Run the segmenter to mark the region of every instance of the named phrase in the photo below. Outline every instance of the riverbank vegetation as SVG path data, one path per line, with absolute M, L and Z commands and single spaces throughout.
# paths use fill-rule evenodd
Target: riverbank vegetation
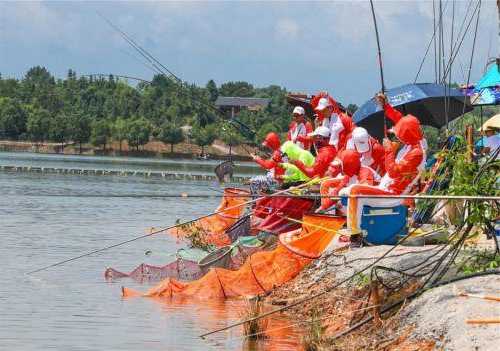
M 204 154 L 205 148 L 218 139 L 231 149 L 242 143 L 259 143 L 269 131 L 277 131 L 283 134 L 287 131 L 291 117 L 291 108 L 286 101 L 287 89 L 274 85 L 258 88 L 247 82 L 225 82 L 218 87 L 212 79 L 203 87 L 186 83 L 180 84 L 162 75 L 155 75 L 151 82 L 141 81 L 135 86 L 129 84 L 127 79 L 110 76 L 79 75 L 71 68 L 64 79 L 56 78 L 44 67 L 37 66 L 28 70 L 22 79 L 7 78 L 0 75 L 0 139 L 44 143 L 76 144 L 80 153 L 83 145 L 105 152 L 113 144 L 119 146 L 114 151 L 122 151 L 124 144 L 126 149 L 138 151 L 151 141 L 161 142 L 170 146 L 170 152 L 174 152 L 174 146 L 182 142 L 199 146 Z M 211 108 L 218 96 L 232 96 L 270 98 L 270 104 L 260 111 L 242 110 L 237 118 L 254 131 L 255 135 L 244 135 L 238 128 L 224 120 Z M 479 126 L 481 122 L 495 113 L 495 108 L 484 107 L 482 119 L 479 108 L 450 124 L 453 131 L 462 133 L 466 125 Z M 441 132 L 434 128 L 426 127 L 425 132 L 431 149 L 437 149 Z M 358 107 L 351 103 L 347 109 L 352 112 Z
M 203 148 L 212 144 L 215 139 L 222 139 L 230 148 L 243 142 L 253 143 L 269 130 L 286 131 L 290 120 L 290 108 L 286 102 L 286 89 L 276 86 L 257 88 L 246 82 L 227 82 L 218 87 L 212 79 L 203 88 L 190 84 L 180 84 L 160 75 L 156 75 L 151 82 L 141 82 L 132 87 L 126 80 L 111 76 L 77 76 L 76 72 L 70 69 L 65 79 L 57 79 L 43 67 L 38 66 L 30 69 L 22 79 L 16 79 L 0 77 L 0 138 L 6 140 L 84 144 L 89 143 L 105 151 L 112 141 L 119 142 L 120 152 L 124 142 L 137 150 L 151 140 L 161 141 L 170 146 L 172 152 L 175 145 L 186 140 Z M 262 111 L 242 111 L 238 117 L 257 133 L 255 137 L 244 135 L 225 121 L 210 108 L 219 96 L 265 97 L 270 99 L 270 105 Z

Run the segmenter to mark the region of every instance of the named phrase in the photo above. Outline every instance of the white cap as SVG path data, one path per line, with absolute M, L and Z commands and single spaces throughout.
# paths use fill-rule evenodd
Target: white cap
M 369 139 L 370 137 L 366 129 L 365 129 L 361 127 L 357 127 L 353 130 L 352 135 L 352 137 L 356 151 L 362 153 L 366 152 L 370 150 Z
M 321 136 L 326 138 L 330 136 L 330 131 L 327 127 L 323 126 L 318 126 L 313 132 L 308 134 L 308 136 Z
M 324 110 L 326 107 L 331 106 L 331 104 L 328 98 L 321 98 L 318 103 L 317 108 L 316 106 L 315 110 L 320 111 Z
M 305 111 L 303 107 L 299 106 L 296 106 L 293 111 L 293 114 L 305 115 Z

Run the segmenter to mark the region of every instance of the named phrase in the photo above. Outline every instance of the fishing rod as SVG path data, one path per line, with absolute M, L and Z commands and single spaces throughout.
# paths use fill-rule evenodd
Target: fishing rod
M 30 275 L 42 271 L 74 261 L 98 253 L 114 248 L 145 238 L 182 226 L 191 224 L 199 220 L 209 217 L 251 204 L 268 197 L 272 197 L 294 189 L 299 189 L 306 186 L 311 185 L 324 179 L 319 178 L 315 178 L 308 182 L 288 189 L 279 191 L 274 194 L 265 195 L 224 209 L 218 210 L 208 214 L 186 221 L 153 231 L 147 234 L 142 235 L 98 249 L 87 252 L 71 258 L 48 265 L 26 273 L 26 275 Z
M 386 91 L 383 72 L 383 67 L 381 50 L 379 36 L 378 28 L 374 9 L 373 0 L 370 0 L 370 3 L 372 15 L 376 37 L 378 58 L 380 75 L 381 85 L 382 94 L 386 95 L 385 94 L 385 90 Z M 383 114 L 384 132 L 384 137 L 387 138 L 386 116 L 385 113 L 383 105 L 382 107 Z
M 90 74 L 82 75 L 80 76 L 87 77 L 96 77 L 105 78 L 110 76 L 127 79 L 130 79 L 145 83 L 150 84 L 152 82 L 145 79 L 131 76 L 123 75 L 109 74 L 97 73 L 95 74 Z
M 177 76 L 146 50 L 141 46 L 131 37 L 102 14 L 98 12 L 96 13 L 115 30 L 121 35 L 124 40 L 128 43 L 157 70 L 159 74 L 163 75 L 168 78 L 172 79 L 183 88 L 185 83 Z M 239 131 L 248 137 L 249 133 L 252 137 L 257 133 L 247 125 L 236 118 L 231 118 L 229 122 L 233 125 L 240 127 Z M 218 117 L 224 121 L 226 121 L 224 114 L 211 104 L 205 102 L 192 96 L 190 93 L 189 96 L 193 101 L 213 111 Z M 245 151 L 249 152 L 246 148 Z
M 457 195 L 371 195 L 367 195 L 357 194 L 359 195 L 336 196 L 316 194 L 303 194 L 299 195 L 295 194 L 284 194 L 293 188 L 289 188 L 270 194 L 264 195 L 261 197 L 282 197 L 291 198 L 314 199 L 327 198 L 335 200 L 341 200 L 345 198 L 388 199 L 412 199 L 416 200 L 420 199 L 433 200 L 459 200 L 482 201 L 500 201 L 500 196 L 479 196 Z M 225 194 L 197 194 L 181 193 L 179 194 L 146 194 L 142 195 L 126 194 L 107 195 L 95 194 L 70 195 L 56 194 L 39 195 L 45 197 L 70 197 L 93 198 L 185 198 L 245 198 L 251 195 Z

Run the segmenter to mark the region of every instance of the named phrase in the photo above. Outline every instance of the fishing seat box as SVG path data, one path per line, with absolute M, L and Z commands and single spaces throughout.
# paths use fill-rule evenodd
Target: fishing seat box
M 361 229 L 366 232 L 365 240 L 371 244 L 380 245 L 395 245 L 399 239 L 407 234 L 407 218 L 408 208 L 402 204 L 394 207 L 379 207 L 363 206 L 361 222 Z M 347 206 L 348 197 L 342 197 L 342 205 Z

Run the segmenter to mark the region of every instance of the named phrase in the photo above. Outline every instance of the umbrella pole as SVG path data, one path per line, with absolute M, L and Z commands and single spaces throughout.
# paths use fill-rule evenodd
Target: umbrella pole
M 371 9 L 375 32 L 378 51 L 379 70 L 380 72 L 381 85 L 382 93 L 385 94 L 385 87 L 383 71 L 382 57 L 381 52 L 379 36 L 377 23 L 374 9 L 373 0 L 370 0 Z M 387 137 L 386 118 L 385 113 L 383 110 L 384 133 L 384 137 Z

